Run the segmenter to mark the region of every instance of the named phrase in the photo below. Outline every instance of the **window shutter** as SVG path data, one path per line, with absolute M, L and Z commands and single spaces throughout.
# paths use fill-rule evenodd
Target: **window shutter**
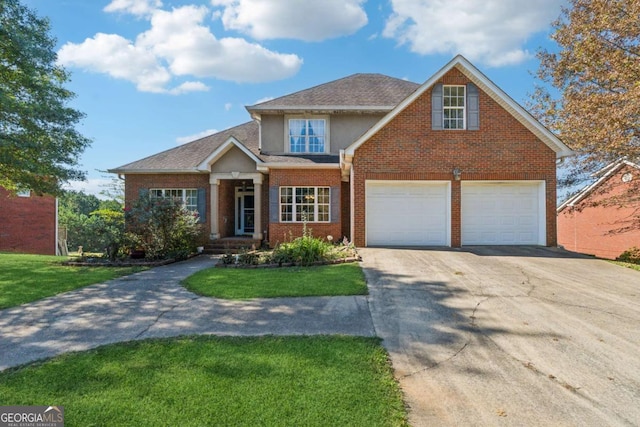
M 206 189 L 202 188 L 197 188 L 197 209 L 199 216 L 198 223 L 204 223 L 206 220 Z
M 273 223 L 279 222 L 279 187 L 275 186 L 271 186 L 269 189 L 269 221 Z
M 150 196 L 149 195 L 149 189 L 145 188 L 140 188 L 139 191 L 139 197 L 141 198 Z
M 467 130 L 479 130 L 479 92 L 477 86 L 470 82 L 467 86 Z
M 339 222 L 340 218 L 340 186 L 330 187 L 330 222 L 335 223 Z
M 432 101 L 432 130 L 443 130 L 443 84 L 435 84 L 432 90 L 431 103 Z

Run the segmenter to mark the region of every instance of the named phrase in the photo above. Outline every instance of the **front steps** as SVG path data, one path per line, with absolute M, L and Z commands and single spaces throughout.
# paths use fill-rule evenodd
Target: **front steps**
M 204 246 L 204 253 L 209 254 L 224 254 L 229 252 L 235 254 L 236 254 L 242 250 L 247 250 L 256 249 L 261 247 L 261 241 L 250 237 L 238 236 L 233 237 L 227 237 L 218 239 L 209 243 Z

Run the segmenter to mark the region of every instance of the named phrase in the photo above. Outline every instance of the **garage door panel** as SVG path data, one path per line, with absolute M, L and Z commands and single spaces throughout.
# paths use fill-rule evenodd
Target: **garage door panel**
M 540 244 L 541 229 L 544 225 L 544 219 L 539 211 L 541 182 L 510 182 L 490 183 L 463 183 L 461 195 L 462 199 L 462 245 L 509 245 Z
M 447 222 L 448 218 L 449 189 L 447 183 L 410 182 L 366 182 L 366 221 L 367 245 L 408 246 L 446 245 L 448 234 Z

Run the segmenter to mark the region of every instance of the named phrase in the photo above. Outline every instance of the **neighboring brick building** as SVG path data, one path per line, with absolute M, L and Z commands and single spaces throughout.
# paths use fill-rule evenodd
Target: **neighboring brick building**
M 300 234 L 305 221 L 316 236 L 347 237 L 359 246 L 454 246 L 484 244 L 516 245 L 523 244 L 556 246 L 556 160 L 572 152 L 557 138 L 464 58 L 459 55 L 421 85 L 377 74 L 357 74 L 246 108 L 253 121 L 111 170 L 125 176 L 127 202 L 149 190 L 153 196 L 176 196 L 200 213 L 213 240 L 240 234 L 274 243 Z
M 622 159 L 606 167 L 598 173 L 599 179 L 566 201 L 558 207 L 558 243 L 566 249 L 572 251 L 593 255 L 604 258 L 614 259 L 626 250 L 632 247 L 640 247 L 640 229 L 638 225 L 638 216 L 640 216 L 640 200 L 622 205 L 612 198 L 628 195 L 629 190 L 638 189 L 638 182 L 640 178 L 640 165 Z
M 0 186 L 0 251 L 27 253 L 49 255 L 55 255 L 57 244 L 57 201 L 55 197 L 49 196 L 39 196 L 27 191 L 14 196 Z

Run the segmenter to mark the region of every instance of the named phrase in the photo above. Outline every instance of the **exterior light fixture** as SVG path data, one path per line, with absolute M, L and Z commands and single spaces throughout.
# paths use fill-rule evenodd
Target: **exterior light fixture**
M 457 168 L 454 168 L 452 172 L 455 180 L 458 181 L 461 179 L 461 172 L 460 168 L 456 167 Z

